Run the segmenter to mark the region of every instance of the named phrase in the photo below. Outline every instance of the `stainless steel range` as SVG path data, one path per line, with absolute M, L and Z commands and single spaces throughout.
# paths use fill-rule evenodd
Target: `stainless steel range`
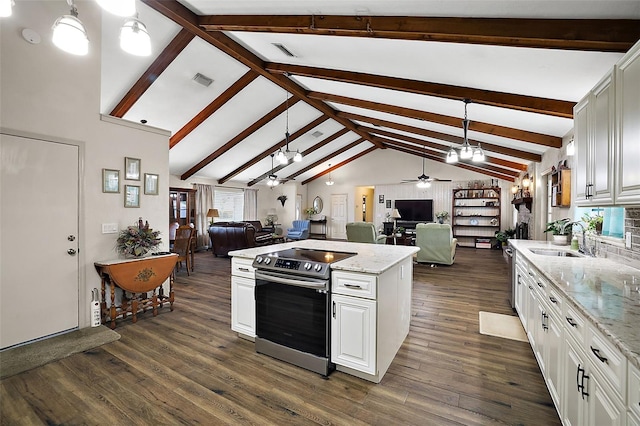
M 352 253 L 295 248 L 255 256 L 254 262 L 256 283 L 256 351 L 310 370 L 326 376 L 335 368 L 330 361 L 330 289 L 331 263 L 356 255 Z

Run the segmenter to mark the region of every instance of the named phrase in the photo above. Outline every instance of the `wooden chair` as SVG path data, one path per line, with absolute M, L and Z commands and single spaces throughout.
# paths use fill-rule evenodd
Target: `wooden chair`
M 178 259 L 176 264 L 176 268 L 181 269 L 182 261 L 185 261 L 187 273 L 189 276 L 191 271 L 193 271 L 192 256 L 191 249 L 192 251 L 192 241 L 194 228 L 193 228 L 188 225 L 182 225 L 177 229 L 172 252 L 178 254 Z

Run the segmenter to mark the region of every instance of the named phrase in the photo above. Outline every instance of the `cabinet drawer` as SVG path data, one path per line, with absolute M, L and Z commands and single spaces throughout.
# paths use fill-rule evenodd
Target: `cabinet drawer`
M 255 270 L 252 265 L 253 261 L 252 259 L 248 259 L 236 257 L 232 257 L 232 270 L 231 274 L 234 276 L 239 276 L 254 279 L 256 274 L 254 274 Z
M 581 346 L 584 345 L 586 333 L 586 325 L 584 317 L 572 306 L 568 303 L 564 303 L 564 308 L 563 315 L 564 319 L 563 323 L 566 331 L 574 338 L 576 342 L 580 344 Z
M 627 360 L 614 345 L 605 338 L 593 325 L 589 324 L 587 331 L 587 343 L 585 346 L 585 351 L 594 368 L 598 369 L 621 398 L 626 394 Z
M 353 296 L 372 299 L 376 299 L 377 295 L 377 284 L 376 276 L 358 273 L 353 273 L 340 271 L 332 272 L 332 291 L 333 293 Z
M 633 365 L 629 363 L 628 382 L 627 405 L 629 410 L 635 414 L 640 419 L 640 371 Z

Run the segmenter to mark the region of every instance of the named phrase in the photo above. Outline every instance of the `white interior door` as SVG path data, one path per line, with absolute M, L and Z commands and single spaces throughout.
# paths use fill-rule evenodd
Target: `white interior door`
M 347 207 L 347 194 L 331 194 L 331 206 L 330 227 L 331 232 L 330 237 L 333 239 L 346 239 Z
M 79 146 L 8 135 L 0 133 L 0 348 L 5 348 L 78 327 L 79 279 L 78 244 Z

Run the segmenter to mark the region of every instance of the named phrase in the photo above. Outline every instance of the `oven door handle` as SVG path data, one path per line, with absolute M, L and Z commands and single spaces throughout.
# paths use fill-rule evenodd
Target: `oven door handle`
M 310 278 L 296 279 L 289 276 L 285 276 L 281 274 L 263 272 L 256 270 L 255 275 L 256 280 L 262 280 L 280 284 L 291 285 L 301 287 L 317 289 L 326 289 L 327 287 L 328 281 L 319 279 Z M 261 284 L 256 283 L 257 285 Z

